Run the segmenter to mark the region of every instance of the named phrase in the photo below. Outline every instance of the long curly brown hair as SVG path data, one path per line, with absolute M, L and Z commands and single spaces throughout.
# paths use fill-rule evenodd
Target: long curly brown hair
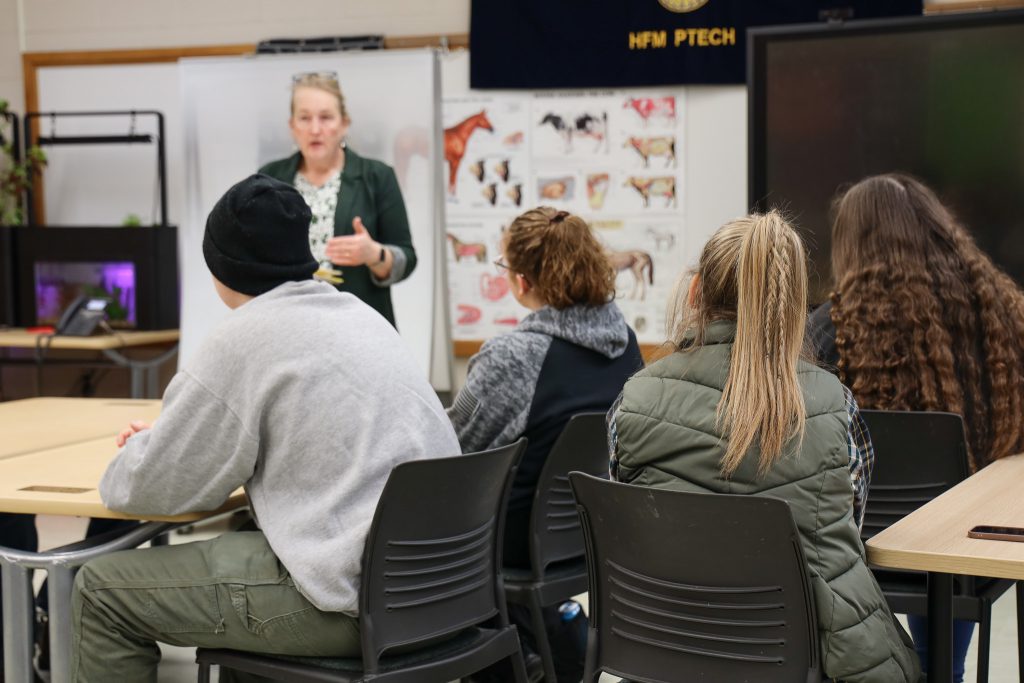
M 865 178 L 838 197 L 833 207 L 832 266 L 836 286 L 831 298 L 841 379 L 850 387 L 861 407 L 874 409 L 947 411 L 962 415 L 966 424 L 971 469 L 975 470 L 996 459 L 1024 450 L 1024 292 L 976 246 L 972 238 L 930 189 L 915 179 L 898 173 Z

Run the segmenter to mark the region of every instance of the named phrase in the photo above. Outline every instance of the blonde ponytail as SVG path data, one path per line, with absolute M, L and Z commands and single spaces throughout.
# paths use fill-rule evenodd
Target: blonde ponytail
M 729 374 L 717 411 L 718 425 L 729 442 L 721 464 L 722 474 L 728 478 L 755 445 L 760 448 L 759 473 L 764 475 L 783 454 L 784 448 L 794 437 L 799 444 L 804 434 L 806 411 L 797 376 L 797 366 L 803 347 L 806 310 L 807 277 L 804 250 L 799 236 L 778 212 L 754 214 L 731 222 L 719 229 L 704 248 L 698 270 L 698 288 L 688 314 L 673 313 L 674 342 L 681 345 L 689 338 L 696 347 L 702 344 L 707 325 L 717 319 L 735 319 L 736 335 L 730 362 Z

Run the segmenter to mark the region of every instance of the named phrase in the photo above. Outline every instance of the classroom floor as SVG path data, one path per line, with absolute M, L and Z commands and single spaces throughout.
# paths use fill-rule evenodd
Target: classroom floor
M 1018 677 L 1016 643 L 1016 609 L 1014 593 L 1011 589 L 993 607 L 993 631 L 991 651 L 990 683 L 1010 683 L 1022 679 Z M 80 540 L 85 532 L 86 520 L 76 518 L 40 516 L 37 521 L 41 547 L 50 548 Z M 163 646 L 164 658 L 159 671 L 158 683 L 193 683 L 196 679 L 196 668 L 192 649 Z M 171 543 L 179 543 L 204 539 L 223 531 L 224 524 L 199 529 L 188 535 L 172 534 Z M 965 683 L 973 683 L 976 679 L 977 637 L 975 637 L 968 652 Z M 601 683 L 609 683 L 618 679 L 603 675 Z M 42 582 L 42 576 L 36 576 L 37 584 Z

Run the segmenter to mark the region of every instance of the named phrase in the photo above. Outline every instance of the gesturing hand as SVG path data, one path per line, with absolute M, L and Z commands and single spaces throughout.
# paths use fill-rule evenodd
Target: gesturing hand
M 140 421 L 132 421 L 129 426 L 118 434 L 116 438 L 116 443 L 119 448 L 124 447 L 125 444 L 130 437 L 137 433 L 151 428 L 151 424 Z
M 350 236 L 332 237 L 327 243 L 325 253 L 332 264 L 343 266 L 373 265 L 378 263 L 381 245 L 372 239 L 362 223 L 361 218 L 356 216 L 352 223 L 354 234 Z

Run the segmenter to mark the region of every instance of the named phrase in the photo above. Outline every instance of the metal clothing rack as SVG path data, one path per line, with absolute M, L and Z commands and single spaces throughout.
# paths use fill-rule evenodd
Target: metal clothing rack
M 114 111 L 60 112 L 30 112 L 26 114 L 23 122 L 26 149 L 36 145 L 43 147 L 65 145 L 69 146 L 97 144 L 102 145 L 116 144 L 155 143 L 157 147 L 157 167 L 160 207 L 160 226 L 165 227 L 169 225 L 167 210 L 166 164 L 164 116 L 161 111 L 149 110 L 119 110 Z M 56 129 L 57 119 L 65 117 L 111 117 L 114 116 L 129 116 L 129 126 L 127 134 L 91 135 L 58 135 Z M 135 128 L 136 119 L 140 116 L 155 116 L 157 121 L 157 134 L 143 133 L 136 133 Z M 32 121 L 46 118 L 51 121 L 50 136 L 36 136 L 33 132 Z M 28 225 L 36 225 L 33 193 L 30 186 L 27 195 Z

